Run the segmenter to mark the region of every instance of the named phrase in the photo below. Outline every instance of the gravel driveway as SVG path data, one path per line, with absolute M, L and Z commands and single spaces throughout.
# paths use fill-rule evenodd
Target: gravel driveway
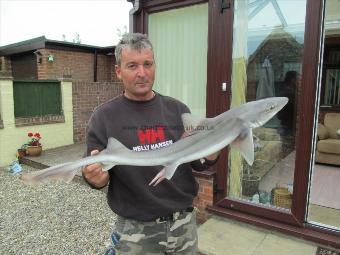
M 106 194 L 98 190 L 94 190 L 83 184 L 75 182 L 68 183 L 56 182 L 35 186 L 27 186 L 19 180 L 20 174 L 12 174 L 5 168 L 0 168 L 0 254 L 102 254 L 110 243 L 110 234 L 114 225 L 115 216 L 108 206 L 106 200 Z M 24 172 L 32 171 L 34 169 L 24 166 Z

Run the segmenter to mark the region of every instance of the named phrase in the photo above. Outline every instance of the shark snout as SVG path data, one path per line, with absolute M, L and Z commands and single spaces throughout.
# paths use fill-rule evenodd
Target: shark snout
M 278 104 L 278 108 L 281 110 L 288 102 L 290 100 L 286 97 L 277 97 Z

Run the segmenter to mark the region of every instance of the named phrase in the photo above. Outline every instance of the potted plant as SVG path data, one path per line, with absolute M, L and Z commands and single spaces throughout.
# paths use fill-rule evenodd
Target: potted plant
M 26 156 L 26 149 L 27 147 L 25 143 L 24 145 L 20 146 L 22 147 L 18 149 L 17 152 L 17 157 L 19 160 L 24 157 Z
M 251 197 L 252 196 L 256 193 L 258 192 L 258 190 L 260 179 L 255 173 L 254 175 L 253 167 L 248 165 L 244 160 L 243 162 L 243 167 L 242 186 L 242 194 L 245 196 Z
M 41 154 L 42 150 L 42 146 L 40 142 L 41 137 L 40 133 L 34 133 L 30 132 L 27 134 L 29 138 L 30 136 L 30 140 L 27 144 L 23 145 L 26 147 L 26 154 L 32 156 L 38 156 Z

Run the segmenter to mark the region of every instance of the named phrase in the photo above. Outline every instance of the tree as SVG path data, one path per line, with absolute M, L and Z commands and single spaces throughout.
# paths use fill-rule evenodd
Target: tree
M 120 38 L 125 34 L 127 33 L 127 27 L 125 24 L 123 27 L 119 28 L 116 29 L 116 33 L 118 37 L 119 38 Z
M 76 32 L 75 37 L 72 41 L 72 42 L 77 44 L 81 44 L 81 41 L 79 33 L 77 33 Z
M 72 40 L 73 43 L 77 44 L 81 44 L 81 39 L 79 33 L 75 33 L 75 36 Z M 70 42 L 66 39 L 66 35 L 64 34 L 62 34 L 62 40 L 65 42 Z

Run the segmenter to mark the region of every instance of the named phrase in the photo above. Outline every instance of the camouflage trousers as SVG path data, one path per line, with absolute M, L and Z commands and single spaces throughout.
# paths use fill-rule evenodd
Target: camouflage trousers
M 113 232 L 111 237 L 113 246 L 108 249 L 105 254 L 107 255 L 122 254 L 136 255 L 171 254 L 185 254 L 192 255 L 197 253 L 197 237 L 196 214 L 196 208 L 192 212 L 174 213 L 172 219 L 164 220 L 158 219 L 152 222 L 142 222 L 128 219 L 118 216 L 115 231 Z

